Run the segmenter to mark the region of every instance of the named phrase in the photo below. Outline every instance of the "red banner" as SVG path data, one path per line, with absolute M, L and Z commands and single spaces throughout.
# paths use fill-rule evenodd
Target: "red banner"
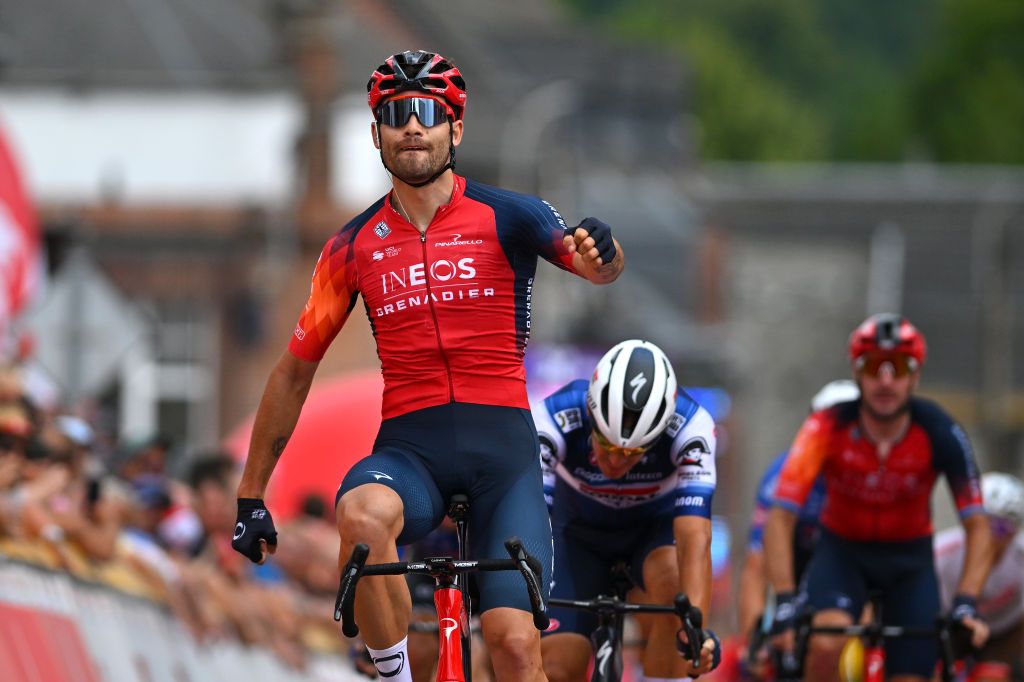
M 69 618 L 56 614 L 0 603 L 0 679 L 12 682 L 28 682 L 38 680 L 80 680 L 84 682 L 99 682 L 100 678 L 86 648 L 75 623 Z
M 11 323 L 38 291 L 40 284 L 40 267 L 41 241 L 37 220 L 33 206 L 26 192 L 14 156 L 0 128 L 0 350 Z

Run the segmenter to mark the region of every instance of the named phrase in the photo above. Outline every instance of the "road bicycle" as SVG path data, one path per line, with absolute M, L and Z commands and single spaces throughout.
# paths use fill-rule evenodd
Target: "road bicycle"
M 624 667 L 623 650 L 624 619 L 627 614 L 647 613 L 676 615 L 682 624 L 681 632 L 685 633 L 687 642 L 684 646 L 678 638 L 679 646 L 686 648 L 681 653 L 696 666 L 700 664 L 700 654 L 703 641 L 702 614 L 699 608 L 693 605 L 685 594 L 678 594 L 672 605 L 630 603 L 624 600 L 632 584 L 624 564 L 620 562 L 613 567 L 613 596 L 600 595 L 590 600 L 579 600 L 550 598 L 548 605 L 590 611 L 598 616 L 598 625 L 590 636 L 594 654 L 594 663 L 590 682 L 621 682 Z
M 364 576 L 417 574 L 430 575 L 436 582 L 434 598 L 439 630 L 439 651 L 436 682 L 471 682 L 471 622 L 472 606 L 465 574 L 475 571 L 519 571 L 526 585 L 535 627 L 543 632 L 549 624 L 540 583 L 541 567 L 538 561 L 528 553 L 519 538 L 509 537 L 504 544 L 510 558 L 470 560 L 465 557 L 468 532 L 468 498 L 464 495 L 452 495 L 448 514 L 456 523 L 458 542 L 458 557 L 430 557 L 417 561 L 365 565 L 370 549 L 364 544 L 357 544 L 342 572 L 335 606 L 334 619 L 342 621 L 342 632 L 349 638 L 357 636 L 359 629 L 354 618 L 354 599 L 358 581 Z
M 944 615 L 938 616 L 932 626 L 884 625 L 883 620 L 881 593 L 873 592 L 869 597 L 871 619 L 867 623 L 842 626 L 812 626 L 813 613 L 802 614 L 796 628 L 796 648 L 794 652 L 775 652 L 768 678 L 781 682 L 797 682 L 804 679 L 802 673 L 811 635 L 841 635 L 861 640 L 863 644 L 863 655 L 851 655 L 851 645 L 845 646 L 839 662 L 840 679 L 845 681 L 872 682 L 884 682 L 886 675 L 885 640 L 907 638 L 934 638 L 939 642 L 940 658 L 938 667 L 939 679 L 943 682 L 954 682 L 957 678 L 957 652 L 970 650 L 969 633 L 964 626 Z

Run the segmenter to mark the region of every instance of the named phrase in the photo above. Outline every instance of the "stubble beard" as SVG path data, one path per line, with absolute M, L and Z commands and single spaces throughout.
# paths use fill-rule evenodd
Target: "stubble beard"
M 395 150 L 388 154 L 387 165 L 391 170 L 393 175 L 407 184 L 415 184 L 429 180 L 447 162 L 448 154 L 447 149 L 440 145 L 429 145 L 422 143 L 426 150 L 426 155 L 419 153 L 412 154 L 399 151 L 400 143 L 395 146 Z

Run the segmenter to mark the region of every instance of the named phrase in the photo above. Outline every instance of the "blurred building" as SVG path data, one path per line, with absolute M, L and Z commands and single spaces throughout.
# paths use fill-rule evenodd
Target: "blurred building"
M 986 465 L 1017 466 L 1024 429 L 1022 297 L 1024 177 L 1018 169 L 921 166 L 701 165 L 693 158 L 683 66 L 667 54 L 618 45 L 566 21 L 553 0 L 505 3 L 464 0 L 97 0 L 93 2 L 0 0 L 0 114 L 39 204 L 54 276 L 50 308 L 37 314 L 37 343 L 68 396 L 98 396 L 127 436 L 164 431 L 193 448 L 211 445 L 255 408 L 271 365 L 284 348 L 306 294 L 315 256 L 326 237 L 386 190 L 389 181 L 370 142 L 364 81 L 383 57 L 406 48 L 439 49 L 463 67 L 469 86 L 466 134 L 458 153 L 459 171 L 482 181 L 545 196 L 573 223 L 591 214 L 611 222 L 627 251 L 628 270 L 614 287 L 594 288 L 543 265 L 538 272 L 533 339 L 601 348 L 629 336 L 646 336 L 669 351 L 685 385 L 724 386 L 734 398 L 717 508 L 737 519 L 747 511 L 760 466 L 788 445 L 812 394 L 829 379 L 846 376 L 845 336 L 869 312 L 900 309 L 924 330 L 931 346 L 922 391 L 941 399 L 970 428 Z M 357 311 L 323 363 L 322 375 L 378 364 L 366 318 Z
M 389 54 L 408 48 L 437 49 L 463 66 L 469 86 L 466 135 L 458 155 L 459 171 L 482 181 L 545 194 L 571 222 L 590 214 L 614 216 L 624 237 L 632 230 L 658 241 L 668 234 L 673 248 L 662 264 L 670 269 L 687 256 L 677 241 L 691 238 L 689 216 L 677 217 L 673 173 L 689 155 L 685 137 L 680 65 L 663 55 L 622 47 L 568 24 L 549 0 L 486 4 L 467 0 L 210 0 L 168 3 L 161 0 L 32 3 L 0 0 L 0 115 L 24 161 L 28 183 L 38 203 L 53 276 L 50 297 L 29 321 L 42 367 L 58 382 L 66 400 L 99 399 L 124 437 L 163 432 L 192 447 L 208 447 L 255 407 L 271 364 L 283 350 L 305 298 L 313 263 L 325 239 L 389 186 L 370 139 L 364 85 L 371 70 Z M 605 314 L 592 332 L 584 319 L 614 303 L 573 282 L 539 305 L 536 339 L 591 337 L 594 345 L 619 336 L 626 325 Z M 324 361 L 322 374 L 377 364 L 368 324 L 357 312 Z M 686 307 L 669 295 L 669 322 L 685 318 Z M 636 276 L 632 295 L 648 299 L 655 291 Z M 657 179 L 657 194 L 637 194 L 646 176 Z M 595 187 L 607 200 L 591 209 Z

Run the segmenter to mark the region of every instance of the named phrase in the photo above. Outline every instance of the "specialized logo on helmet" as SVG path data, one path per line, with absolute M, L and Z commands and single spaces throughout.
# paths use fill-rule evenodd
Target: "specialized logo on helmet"
M 640 391 L 647 382 L 647 379 L 642 371 L 630 379 L 629 385 L 634 388 L 631 398 L 632 402 L 636 404 L 638 400 L 638 395 Z

